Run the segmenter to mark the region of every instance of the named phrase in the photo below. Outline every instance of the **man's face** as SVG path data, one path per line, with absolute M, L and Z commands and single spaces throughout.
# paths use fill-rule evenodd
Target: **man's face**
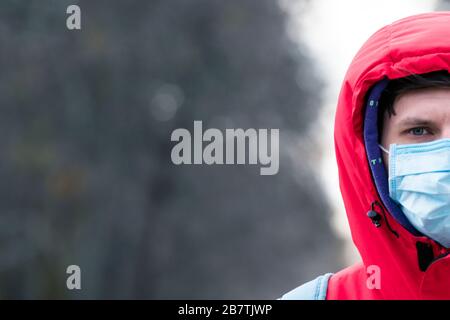
M 386 111 L 383 121 L 383 128 L 381 136 L 381 145 L 388 149 L 390 144 L 394 143 L 399 144 L 407 144 L 427 142 L 445 138 L 450 138 L 450 88 L 431 88 L 411 91 L 398 96 L 394 102 L 394 108 L 396 115 L 389 116 Z M 386 168 L 388 168 L 388 155 L 383 152 L 383 157 Z

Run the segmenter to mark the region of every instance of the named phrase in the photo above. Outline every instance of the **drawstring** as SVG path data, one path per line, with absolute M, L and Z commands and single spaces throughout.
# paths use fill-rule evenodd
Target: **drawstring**
M 379 228 L 381 225 L 381 218 L 382 218 L 379 213 L 375 210 L 375 206 L 379 206 L 377 207 L 380 208 L 386 222 L 386 224 L 389 230 L 398 238 L 399 238 L 399 234 L 394 230 L 392 229 L 386 216 L 386 213 L 382 205 L 377 201 L 373 201 L 371 204 L 371 209 L 367 214 L 367 215 L 371 220 L 375 227 Z

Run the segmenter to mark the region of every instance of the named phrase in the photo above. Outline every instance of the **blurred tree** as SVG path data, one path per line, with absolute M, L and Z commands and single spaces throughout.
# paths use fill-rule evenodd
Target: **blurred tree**
M 290 41 L 285 30 L 286 16 L 274 0 L 197 0 L 107 1 L 5 0 L 0 3 L 0 148 L 0 207 L 1 213 L 0 298 L 273 298 L 320 273 L 334 270 L 340 266 L 340 244 L 331 231 L 329 207 L 315 177 L 316 147 L 307 133 L 320 105 L 321 83 L 304 49 Z M 260 176 L 256 166 L 174 166 L 170 159 L 172 129 L 183 127 L 191 129 L 194 120 L 203 120 L 204 127 L 229 128 L 280 128 L 280 173 L 275 176 Z M 82 291 L 76 292 L 65 289 L 66 267 L 71 264 L 80 265 L 82 272 Z M 82 31 L 70 31 L 65 28 L 66 6 L 78 3 L 82 12 Z
M 446 11 L 450 10 L 450 0 L 440 0 L 437 2 L 436 9 L 436 10 L 441 11 Z

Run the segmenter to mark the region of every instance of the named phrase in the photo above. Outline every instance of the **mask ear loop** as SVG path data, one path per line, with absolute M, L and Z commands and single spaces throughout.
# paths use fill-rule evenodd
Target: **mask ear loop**
M 389 155 L 390 154 L 389 150 L 388 150 L 385 148 L 380 144 L 378 145 L 380 149 L 384 152 Z

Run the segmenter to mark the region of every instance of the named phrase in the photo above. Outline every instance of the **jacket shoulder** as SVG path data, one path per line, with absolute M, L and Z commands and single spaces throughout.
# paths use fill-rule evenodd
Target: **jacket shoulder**
M 369 300 L 376 299 L 379 290 L 369 290 L 366 283 L 367 277 L 366 269 L 362 262 L 359 262 L 342 270 L 334 274 L 329 281 L 327 295 L 327 299 L 332 300 Z
M 332 273 L 328 273 L 317 277 L 317 278 L 306 283 L 290 291 L 282 296 L 277 300 L 325 300 L 327 292 L 328 282 L 330 278 L 333 274 Z

